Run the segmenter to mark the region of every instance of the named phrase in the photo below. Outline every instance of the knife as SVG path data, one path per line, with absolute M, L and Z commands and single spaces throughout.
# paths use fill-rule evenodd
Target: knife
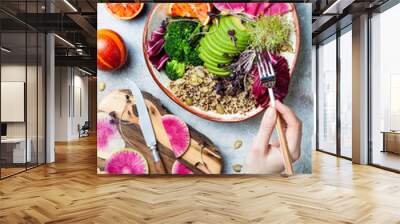
M 153 161 L 155 167 L 158 174 L 165 174 L 166 172 L 165 167 L 160 157 L 159 153 L 157 149 L 157 143 L 154 131 L 145 101 L 142 94 L 140 89 L 138 87 L 134 82 L 129 80 L 130 85 L 131 85 L 136 104 L 137 112 L 138 112 L 139 122 L 140 128 L 147 146 L 152 153 Z

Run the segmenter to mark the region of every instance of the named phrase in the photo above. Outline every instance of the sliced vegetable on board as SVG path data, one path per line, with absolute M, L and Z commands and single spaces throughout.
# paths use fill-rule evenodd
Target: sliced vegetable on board
M 172 149 L 177 159 L 178 158 L 180 157 L 184 154 L 188 148 L 190 143 L 190 136 L 189 129 L 185 122 L 183 121 L 178 117 L 173 115 L 168 114 L 161 117 L 164 128 L 166 131 L 167 135 L 172 147 Z
M 141 153 L 136 150 L 130 148 L 126 148 L 115 153 L 109 158 L 106 161 L 105 167 L 105 171 L 110 174 L 149 174 L 149 169 L 147 161 Z
M 174 174 L 178 174 L 182 175 L 193 174 L 193 171 L 188 168 L 182 163 L 177 160 L 176 160 L 173 165 L 172 168 L 172 172 L 170 173 Z

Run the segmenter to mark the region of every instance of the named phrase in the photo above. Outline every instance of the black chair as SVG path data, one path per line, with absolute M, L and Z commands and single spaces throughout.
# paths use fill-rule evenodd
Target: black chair
M 90 125 L 89 121 L 85 121 L 84 125 L 80 127 L 80 125 L 78 125 L 79 134 L 79 138 L 84 137 L 90 136 L 89 135 Z

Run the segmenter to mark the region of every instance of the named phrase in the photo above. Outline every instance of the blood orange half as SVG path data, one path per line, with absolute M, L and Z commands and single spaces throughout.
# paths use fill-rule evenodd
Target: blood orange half
M 168 14 L 171 16 L 178 16 L 191 18 L 195 18 L 199 19 L 202 24 L 205 25 L 209 22 L 210 19 L 208 14 L 211 10 L 212 6 L 210 3 L 170 3 L 169 6 L 168 10 Z
M 106 3 L 106 7 L 109 12 L 113 15 L 119 19 L 123 20 L 127 20 L 135 18 L 142 10 L 144 5 L 144 3 Z

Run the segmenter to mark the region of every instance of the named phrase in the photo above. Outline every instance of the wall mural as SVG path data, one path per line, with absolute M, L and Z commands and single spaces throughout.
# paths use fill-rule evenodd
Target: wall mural
M 313 124 L 313 94 L 311 84 L 311 4 L 272 3 L 98 3 L 97 55 L 98 79 L 97 147 L 98 174 L 131 174 L 135 175 L 162 174 L 190 175 L 195 174 L 276 174 L 290 175 L 311 172 L 311 152 L 314 129 Z

